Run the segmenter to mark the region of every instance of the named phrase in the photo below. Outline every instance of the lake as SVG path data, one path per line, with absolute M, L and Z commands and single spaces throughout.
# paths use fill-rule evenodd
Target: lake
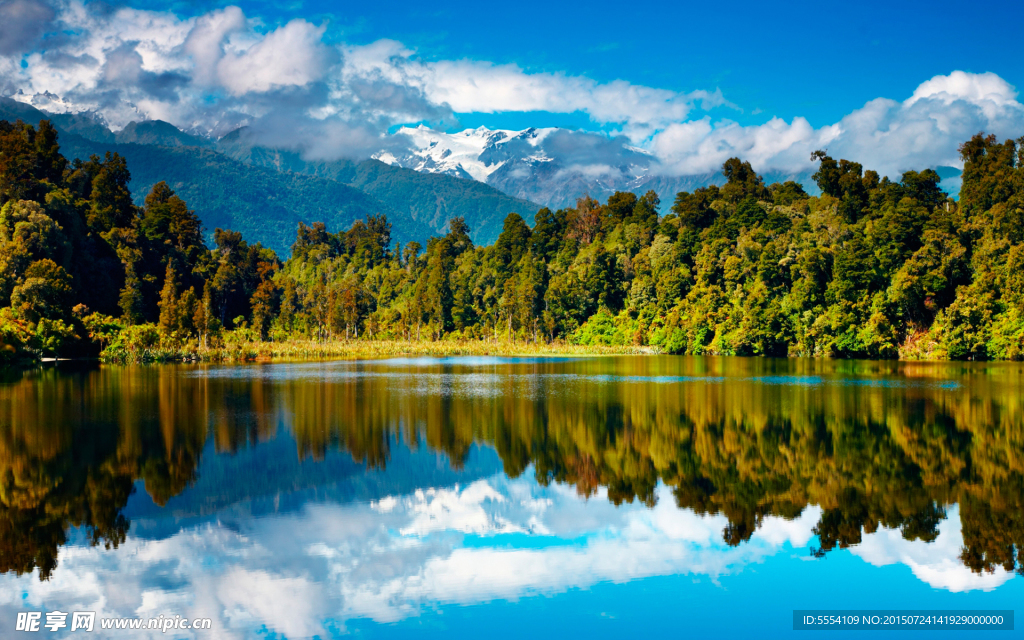
M 18 613 L 96 612 L 95 632 L 42 631 L 49 637 L 319 638 L 645 636 L 692 637 L 908 637 L 907 631 L 794 632 L 794 610 L 1013 610 L 1024 598 L 1024 369 L 1020 363 L 926 363 L 638 356 L 609 358 L 460 358 L 132 367 L 66 365 L 7 375 L 0 386 L 0 634 L 13 636 Z M 99 618 L 210 618 L 210 631 L 102 631 Z M 960 631 L 949 637 L 992 637 L 992 631 Z

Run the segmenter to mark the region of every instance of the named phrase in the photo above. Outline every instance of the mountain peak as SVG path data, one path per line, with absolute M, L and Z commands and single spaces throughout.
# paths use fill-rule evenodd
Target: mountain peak
M 115 134 L 115 138 L 118 143 L 148 144 L 173 147 L 182 146 L 212 146 L 211 140 L 191 135 L 182 131 L 174 125 L 168 122 L 160 120 L 148 120 L 144 121 L 132 121 L 123 129 Z

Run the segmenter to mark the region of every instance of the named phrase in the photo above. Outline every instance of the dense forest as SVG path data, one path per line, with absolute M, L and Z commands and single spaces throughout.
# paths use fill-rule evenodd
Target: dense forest
M 571 209 L 537 211 L 532 228 L 518 213 L 509 214 L 494 245 L 475 247 L 464 219 L 452 218 L 446 235 L 392 246 L 392 225 L 382 213 L 332 233 L 323 223 L 300 224 L 288 261 L 235 231 L 216 229 L 208 248 L 200 219 L 164 182 L 156 183 L 139 208 L 132 201 L 128 163 L 116 153 L 69 161 L 60 154 L 56 130 L 45 120 L 37 128 L 20 122 L 0 122 L 0 351 L 4 358 L 103 354 L 110 359 L 144 359 L 152 354 L 203 354 L 240 341 L 448 340 L 556 342 L 586 345 L 649 345 L 666 353 L 928 359 L 1021 359 L 1024 349 L 1024 143 L 980 134 L 960 146 L 964 167 L 959 203 L 943 193 L 934 170 L 907 171 L 897 183 L 853 162 L 816 151 L 818 197 L 809 196 L 797 182 L 767 185 L 748 163 L 733 157 L 722 166 L 726 184 L 678 193 L 669 207 L 655 194 L 614 193 L 604 204 L 583 195 Z

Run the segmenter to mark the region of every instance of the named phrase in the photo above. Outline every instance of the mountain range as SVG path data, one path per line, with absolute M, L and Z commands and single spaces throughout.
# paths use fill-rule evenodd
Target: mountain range
M 493 130 L 482 127 L 453 133 L 440 132 L 421 125 L 401 128 L 397 131 L 412 141 L 411 151 L 401 154 L 382 152 L 373 156 L 383 162 L 421 172 L 453 176 L 486 183 L 514 197 L 540 203 L 553 209 L 572 206 L 583 193 L 603 201 L 616 191 L 630 191 L 640 195 L 652 189 L 663 199 L 663 211 L 680 191 L 691 192 L 700 187 L 725 184 L 726 180 L 721 171 L 675 176 L 663 174 L 657 162 L 650 154 L 623 141 L 555 128 L 530 128 L 523 130 Z M 811 195 L 821 195 L 812 177 L 813 171 L 789 172 L 769 169 L 761 172 L 765 183 L 796 181 Z M 953 167 L 934 167 L 943 179 L 941 186 L 954 196 L 959 192 L 961 170 Z
M 484 182 L 512 196 L 541 203 L 552 208 L 569 207 L 584 193 L 603 201 L 616 191 L 631 191 L 638 194 L 653 190 L 670 203 L 676 193 L 714 184 L 723 185 L 726 179 L 720 171 L 680 176 L 665 176 L 655 171 L 657 163 L 647 152 L 624 143 L 576 135 L 568 130 L 555 128 L 530 128 L 523 130 L 491 130 L 484 127 L 453 133 L 440 132 L 422 126 L 400 128 L 397 133 L 412 139 L 412 151 L 402 154 L 383 152 L 374 156 L 382 162 L 427 173 L 447 175 Z M 767 183 L 797 180 L 812 192 L 817 192 L 810 173 L 791 173 L 768 171 L 763 175 Z
M 479 128 L 446 134 L 423 126 L 401 128 L 395 133 L 408 141 L 405 152 L 385 151 L 364 160 L 309 160 L 297 152 L 264 146 L 250 129 L 240 128 L 218 139 L 183 131 L 169 123 L 157 120 L 134 122 L 114 133 L 99 116 L 88 113 L 51 113 L 10 98 L 0 98 L 0 119 L 34 122 L 49 118 L 60 133 L 62 150 L 70 159 L 115 151 L 128 159 L 133 193 L 139 205 L 154 183 L 164 179 L 202 218 L 210 238 L 214 228 L 230 228 L 288 255 L 298 223 L 324 222 L 331 231 L 349 227 L 355 220 L 379 213 L 387 214 L 395 241 L 420 240 L 447 230 L 448 221 L 458 215 L 466 219 L 475 243 L 488 244 L 496 240 L 508 212 L 517 212 L 530 222 L 541 205 L 554 209 L 572 206 L 583 193 L 603 201 L 615 191 L 657 192 L 666 210 L 676 193 L 726 181 L 720 171 L 681 176 L 660 175 L 655 158 L 643 150 L 614 139 L 556 128 L 530 128 L 520 131 Z M 768 171 L 763 174 L 766 184 L 796 180 L 811 194 L 819 194 L 810 174 Z M 958 193 L 960 170 L 950 167 L 937 167 L 947 191 Z
M 163 121 L 135 122 L 114 133 L 100 119 L 89 114 L 48 113 L 9 98 L 0 98 L 0 119 L 33 123 L 49 118 L 59 132 L 62 152 L 68 158 L 85 158 L 111 151 L 125 156 L 132 176 L 131 189 L 140 206 L 154 183 L 163 180 L 195 209 L 211 238 L 214 228 L 229 228 L 276 250 L 281 256 L 288 256 L 298 223 L 325 222 L 329 230 L 347 229 L 355 220 L 383 212 L 391 222 L 394 241 L 425 241 L 430 235 L 444 232 L 450 219 L 459 215 L 467 219 L 474 242 L 486 244 L 496 240 L 505 216 L 514 210 L 530 220 L 540 206 L 524 199 L 513 198 L 488 185 L 443 174 L 427 174 L 374 160 L 307 163 L 297 155 L 248 144 L 244 128 L 217 141 L 187 133 Z

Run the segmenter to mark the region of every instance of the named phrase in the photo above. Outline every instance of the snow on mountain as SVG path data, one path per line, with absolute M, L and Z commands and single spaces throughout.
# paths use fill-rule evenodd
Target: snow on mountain
M 52 114 L 75 114 L 87 111 L 74 103 L 63 98 L 48 91 L 30 95 L 25 93 L 20 89 L 10 97 L 19 102 L 23 103 Z
M 556 129 L 492 130 L 483 127 L 452 133 L 439 132 L 419 124 L 416 128 L 403 127 L 395 133 L 411 139 L 414 151 L 401 157 L 388 152 L 376 153 L 375 158 L 386 163 L 429 173 L 439 173 L 486 182 L 490 176 L 506 162 L 513 159 L 527 159 L 533 162 L 543 162 L 550 161 L 540 146 L 544 139 Z
M 529 128 L 522 131 L 480 128 L 451 133 L 441 132 L 422 125 L 415 127 L 403 127 L 395 133 L 411 140 L 411 151 L 403 155 L 387 152 L 376 153 L 375 158 L 386 163 L 429 173 L 440 173 L 484 182 L 511 195 L 556 207 L 571 204 L 585 192 L 602 198 L 619 189 L 637 190 L 648 178 L 651 156 L 645 151 L 598 135 L 555 128 Z
M 384 151 L 373 157 L 389 164 L 429 173 L 440 173 L 485 183 L 511 196 L 539 203 L 552 208 L 571 206 L 585 193 L 602 201 L 616 191 L 631 191 L 640 195 L 652 189 L 666 202 L 671 202 L 679 191 L 689 191 L 712 184 L 724 184 L 725 179 L 720 171 L 680 176 L 666 175 L 659 171 L 657 159 L 647 151 L 630 144 L 625 139 L 605 136 L 601 134 L 557 128 L 533 128 L 522 130 L 493 130 L 483 127 L 452 133 L 440 132 L 422 125 L 400 129 L 395 135 L 405 135 L 411 143 L 411 150 L 402 155 Z M 809 175 L 767 171 L 764 176 L 767 182 L 796 179 L 813 190 Z

